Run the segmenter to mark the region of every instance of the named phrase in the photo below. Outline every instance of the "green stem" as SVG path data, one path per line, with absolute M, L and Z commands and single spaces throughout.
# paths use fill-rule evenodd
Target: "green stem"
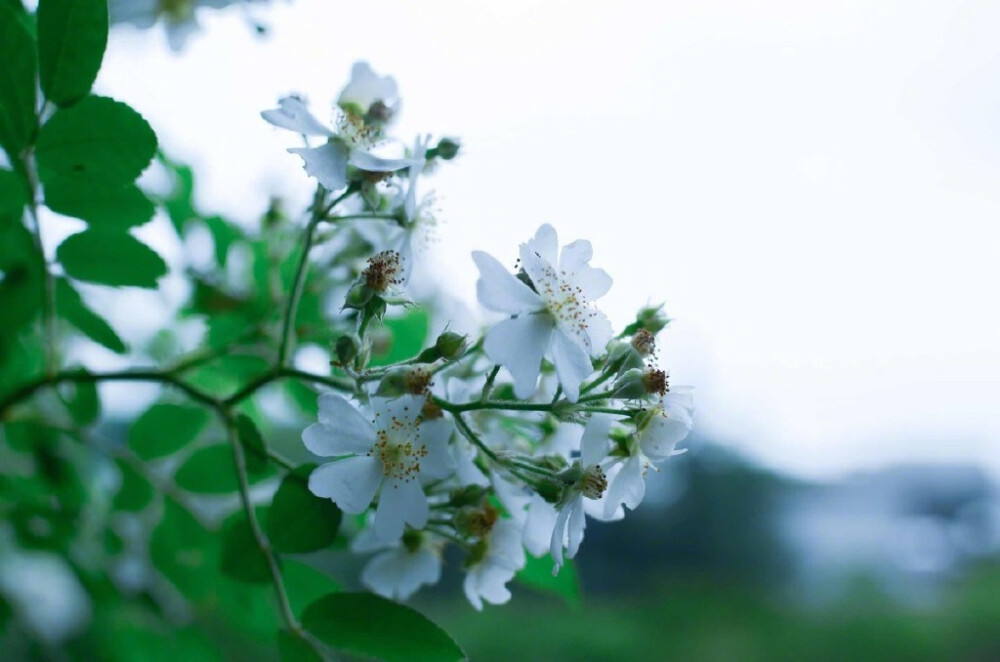
M 483 387 L 480 399 L 480 401 L 484 401 L 488 398 L 494 382 L 497 376 L 501 366 L 498 364 L 495 364 L 488 375 Z
M 58 350 L 56 334 L 55 283 L 45 253 L 41 225 L 38 215 L 38 177 L 32 152 L 30 148 L 25 154 L 21 164 L 28 183 L 29 191 L 28 213 L 31 219 L 32 237 L 43 278 L 42 307 L 42 320 L 44 332 L 46 374 L 52 375 L 58 370 Z
M 390 214 L 364 213 L 358 213 L 360 214 L 355 214 L 327 217 L 322 220 L 333 223 L 348 220 L 390 220 L 397 221 L 399 220 L 397 216 Z
M 593 381 L 581 387 L 580 392 L 581 396 L 586 393 L 587 393 L 603 383 L 613 376 L 614 372 L 615 371 L 607 370 Z
M 500 461 L 496 453 L 485 444 L 464 420 L 460 414 L 455 413 L 454 418 L 459 431 L 472 443 L 477 447 L 493 461 L 499 463 Z
M 481 410 L 537 411 L 548 412 L 553 410 L 555 406 L 550 403 L 523 403 L 508 401 L 480 401 L 457 404 L 449 402 L 440 398 L 434 397 L 434 402 L 443 409 L 455 414 L 463 412 Z
M 322 659 L 322 653 L 297 621 L 292 609 L 275 554 L 257 519 L 251 496 L 245 456 L 232 415 L 225 408 L 220 408 L 219 413 L 227 432 L 227 437 L 231 447 L 234 465 L 238 480 L 240 500 L 257 546 L 265 559 L 282 616 L 289 631 Z

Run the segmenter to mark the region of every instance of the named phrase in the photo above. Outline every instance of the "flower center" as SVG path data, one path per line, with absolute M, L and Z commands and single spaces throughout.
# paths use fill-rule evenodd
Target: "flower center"
M 391 286 L 402 284 L 402 267 L 400 254 L 393 250 L 386 250 L 379 253 L 369 259 L 367 267 L 363 273 L 366 284 L 374 291 L 380 293 L 384 292 Z
M 579 482 L 580 490 L 584 497 L 594 500 L 600 499 L 603 495 L 608 485 L 606 476 L 600 466 L 596 465 L 590 465 L 585 471 Z
M 382 137 L 382 131 L 379 126 L 366 122 L 364 117 L 350 112 L 339 112 L 337 120 L 337 134 L 352 147 L 365 149 L 373 147 Z M 166 0 L 175 2 L 181 0 Z
M 654 354 L 656 346 L 655 342 L 655 338 L 652 333 L 645 329 L 639 329 L 632 338 L 631 345 L 641 356 L 645 357 Z
M 577 338 L 583 347 L 590 351 L 589 323 L 597 314 L 584 295 L 582 288 L 571 283 L 565 271 L 558 271 L 546 262 L 540 276 L 534 284 L 548 311 L 563 330 Z
M 656 394 L 661 396 L 666 394 L 669 390 L 668 377 L 665 371 L 649 368 L 643 375 L 643 382 L 646 389 L 647 393 Z
M 412 441 L 406 437 L 400 438 L 401 434 L 408 425 L 394 418 L 390 429 L 378 430 L 375 446 L 367 455 L 379 457 L 382 461 L 384 477 L 408 482 L 418 476 L 421 468 L 421 460 L 429 454 L 426 445 L 419 443 L 419 435 L 414 428 L 414 437 Z

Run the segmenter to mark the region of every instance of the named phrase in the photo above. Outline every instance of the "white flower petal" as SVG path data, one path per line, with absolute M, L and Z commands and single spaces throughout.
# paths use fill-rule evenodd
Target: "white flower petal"
M 422 423 L 419 427 L 420 443 L 426 446 L 427 454 L 420 462 L 420 478 L 433 480 L 446 477 L 454 471 L 455 465 L 448 444 L 453 429 L 451 422 L 443 419 L 438 419 Z
M 604 517 L 608 519 L 614 516 L 616 510 L 624 503 L 631 511 L 638 507 L 644 497 L 645 491 L 645 482 L 642 457 L 636 455 L 631 457 L 618 469 L 608 475 L 609 486 L 604 501 Z
M 550 539 L 550 545 L 549 552 L 555 564 L 553 571 L 553 575 L 557 574 L 559 569 L 563 564 L 563 555 L 567 537 L 567 527 L 572 508 L 570 507 L 578 500 L 575 497 L 570 504 L 567 504 L 557 511 L 557 518 Z
M 480 276 L 477 282 L 477 293 L 480 303 L 490 310 L 515 315 L 541 310 L 544 306 L 540 297 L 525 284 L 508 271 L 493 256 L 481 251 L 473 251 L 472 256 L 480 272 Z
M 402 536 L 405 523 L 419 529 L 426 525 L 429 515 L 429 508 L 425 494 L 419 484 L 414 480 L 409 481 L 386 481 L 379 495 L 379 502 L 375 517 L 374 525 L 376 533 L 383 540 L 395 540 Z
M 383 471 L 381 461 L 376 457 L 356 456 L 321 465 L 310 474 L 309 481 L 309 489 L 315 496 L 330 498 L 347 514 L 358 514 L 367 509 L 383 479 Z
M 464 485 L 475 485 L 486 487 L 490 485 L 490 480 L 474 462 L 476 451 L 469 445 L 462 443 L 456 443 L 451 446 L 452 457 L 456 468 L 455 473 L 459 481 Z
M 504 604 L 510 600 L 511 594 L 506 585 L 513 577 L 515 573 L 510 570 L 487 564 L 482 564 L 468 570 L 463 585 L 464 592 L 474 608 L 481 612 L 483 605 L 483 600 L 492 604 Z
M 522 543 L 522 527 L 512 519 L 504 519 L 496 522 L 489 536 L 488 560 L 493 565 L 515 571 L 519 570 L 524 567 L 526 560 L 525 552 Z
M 567 507 L 570 511 L 567 526 L 567 554 L 568 558 L 574 558 L 578 551 L 583 539 L 586 522 L 582 495 L 572 501 Z
M 400 600 L 408 600 L 422 585 L 433 585 L 439 581 L 441 573 L 441 561 L 432 551 L 424 548 L 411 552 L 402 547 L 380 554 L 371 560 L 362 571 L 361 582 L 377 593 L 391 599 Z
M 502 321 L 497 324 L 487 333 L 483 347 L 490 359 L 506 368 L 513 378 L 515 395 L 522 399 L 530 398 L 535 392 L 540 371 L 542 358 L 550 343 L 552 337 L 553 323 L 548 315 L 523 315 L 523 316 Z
M 309 452 L 322 456 L 335 456 L 347 454 L 363 454 L 371 450 L 376 438 L 376 433 L 372 423 L 343 397 L 330 393 L 324 393 L 318 398 L 319 412 L 319 423 L 308 427 L 303 433 L 302 438 Z
M 552 335 L 551 344 L 551 354 L 560 383 L 569 402 L 576 402 L 579 397 L 580 386 L 585 379 L 593 373 L 593 366 L 587 352 L 577 343 L 575 338 L 568 336 L 559 326 Z
M 550 265 L 554 267 L 557 263 L 558 255 L 558 238 L 555 229 L 549 224 L 543 224 L 537 231 L 534 237 L 527 242 L 521 245 L 521 254 L 523 259 L 525 252 L 532 254 L 536 254 L 546 261 Z
M 367 62 L 359 61 L 352 66 L 350 82 L 344 88 L 338 98 L 338 105 L 355 104 L 366 112 L 375 101 L 381 101 L 391 107 L 398 98 L 398 88 L 394 79 L 390 76 L 380 76 L 374 72 Z
M 609 445 L 609 434 L 612 420 L 607 415 L 594 414 L 586 425 L 581 442 L 581 464 L 585 467 L 598 464 L 607 457 Z
M 347 171 L 348 149 L 346 145 L 339 140 L 331 140 L 322 146 L 311 148 L 289 148 L 289 152 L 299 155 L 304 160 L 304 169 L 309 175 L 314 177 L 326 188 L 331 191 L 337 191 L 344 188 L 347 184 Z
M 612 339 L 614 335 L 613 329 L 610 322 L 604 313 L 595 309 L 591 309 L 591 314 L 587 321 L 587 335 L 589 339 L 591 356 L 602 355 L 607 345 Z
M 536 493 L 531 498 L 527 511 L 527 515 L 524 526 L 523 539 L 524 544 L 529 553 L 536 557 L 540 557 L 548 551 L 556 524 L 558 516 L 557 511 L 553 505 L 547 502 Z
M 421 162 L 417 159 L 409 158 L 386 158 L 377 156 L 369 152 L 358 150 L 352 150 L 349 155 L 348 161 L 351 165 L 362 170 L 370 172 L 393 172 L 417 165 Z
M 310 113 L 306 105 L 300 98 L 289 96 L 279 100 L 279 109 L 261 111 L 261 117 L 274 126 L 294 131 L 307 136 L 321 136 L 330 137 L 334 135 L 332 130 L 326 126 Z

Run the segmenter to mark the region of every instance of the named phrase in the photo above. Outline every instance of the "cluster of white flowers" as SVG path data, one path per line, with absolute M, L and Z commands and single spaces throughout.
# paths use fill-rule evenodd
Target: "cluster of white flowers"
M 342 303 L 357 326 L 335 344 L 335 371 L 354 380 L 354 393 L 324 393 L 319 400 L 319 420 L 301 435 L 307 450 L 328 460 L 310 475 L 309 490 L 350 514 L 368 514 L 350 546 L 356 554 L 375 553 L 362 572 L 361 581 L 377 592 L 400 601 L 440 579 L 444 547 L 454 545 L 465 551 L 464 590 L 473 607 L 509 601 L 508 584 L 531 556 L 551 555 L 555 571 L 579 551 L 588 518 L 613 522 L 642 502 L 648 470 L 673 455 L 693 425 L 690 389 L 669 387 L 666 373 L 657 366 L 656 335 L 667 323 L 658 308 L 645 309 L 619 334 L 594 303 L 609 292 L 613 281 L 605 271 L 591 266 L 592 246 L 582 239 L 560 247 L 556 230 L 546 223 L 521 247 L 513 272 L 486 252 L 471 255 L 479 271 L 478 299 L 486 309 L 506 316 L 476 340 L 447 331 L 419 355 L 389 366 L 369 367 L 372 321 L 380 319 L 390 305 L 405 304 L 406 267 L 415 257 L 411 239 L 420 229 L 421 206 L 416 197 L 417 178 L 439 160 L 453 159 L 459 148 L 455 140 L 418 138 L 409 149 L 386 134 L 400 107 L 396 83 L 360 62 L 337 102 L 332 123 L 317 120 L 300 97 L 288 96 L 262 115 L 271 124 L 320 141 L 288 150 L 303 158 L 305 169 L 321 186 L 313 212 L 328 193 L 336 198 L 324 212 L 336 227 L 371 227 L 372 220 L 386 224 L 386 232 L 358 231 L 371 248 L 370 258 Z

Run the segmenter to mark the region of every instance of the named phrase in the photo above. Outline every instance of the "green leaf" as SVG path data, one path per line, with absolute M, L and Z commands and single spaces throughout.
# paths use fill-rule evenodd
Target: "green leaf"
M 384 333 L 381 338 L 376 337 L 373 352 L 373 358 L 370 363 L 372 367 L 393 363 L 414 357 L 421 351 L 429 333 L 430 321 L 427 312 L 421 309 L 414 309 L 404 316 L 396 318 L 388 318 L 384 320 Z
M 193 442 L 209 422 L 209 413 L 204 409 L 191 406 L 172 404 L 155 404 L 142 415 L 132 426 L 129 433 L 129 446 L 141 459 L 150 460 L 169 455 Z
M 215 256 L 217 262 L 220 267 L 225 267 L 230 246 L 236 241 L 242 237 L 242 234 L 236 226 L 219 216 L 211 216 L 203 219 L 213 239 Z
M 260 356 L 232 354 L 224 356 L 188 372 L 187 379 L 192 385 L 222 396 L 231 394 L 252 380 L 268 372 L 272 368 L 266 360 Z
M 146 508 L 153 499 L 154 491 L 153 487 L 146 477 L 140 473 L 124 460 L 117 459 L 116 463 L 121 475 L 121 485 L 113 501 L 113 507 L 118 510 L 129 512 L 139 512 Z
M 150 543 L 150 557 L 154 567 L 188 599 L 197 601 L 211 594 L 218 560 L 218 540 L 216 535 L 203 527 L 186 508 L 170 497 L 163 497 L 164 509 L 162 518 L 151 534 Z
M 44 299 L 44 282 L 38 257 L 30 232 L 18 221 L 5 222 L 0 218 L 0 283 L 0 311 L 2 311 L 3 327 L 0 331 L 7 335 L 33 320 L 41 310 Z
M 222 535 L 221 567 L 224 574 L 239 581 L 260 584 L 271 582 L 269 565 L 257 542 L 245 513 L 241 510 L 233 514 L 224 524 Z M 262 509 L 258 509 L 258 520 Z
M 155 289 L 159 278 L 167 274 L 167 265 L 155 251 L 129 234 L 124 233 L 89 230 L 72 235 L 62 242 L 57 249 L 56 256 L 68 275 L 79 280 L 112 286 L 131 286 Z
M 79 382 L 67 384 L 60 388 L 60 394 L 72 418 L 77 425 L 84 426 L 91 424 L 97 419 L 100 413 L 100 401 L 95 382 Z
M 240 414 L 236 420 L 237 436 L 244 450 L 245 459 L 248 475 L 252 477 L 259 476 L 270 476 L 274 472 L 270 471 L 268 452 L 262 436 L 251 418 L 244 414 Z
M 306 608 L 312 603 L 327 594 L 340 591 L 341 587 L 334 579 L 325 573 L 299 561 L 285 560 L 281 572 L 292 611 L 297 617 L 301 618 Z
M 141 225 L 151 220 L 155 212 L 155 206 L 143 192 L 133 184 L 110 184 L 78 177 L 66 176 L 56 176 L 45 184 L 45 204 L 53 211 L 87 221 L 92 228 L 100 230 L 126 230 L 131 227 Z
M 48 99 L 62 106 L 70 105 L 88 93 L 96 77 L 102 61 L 108 35 L 108 5 L 106 0 L 40 0 L 37 11 L 39 68 L 39 73 L 42 90 Z
M 0 215 L 9 215 L 16 218 L 20 216 L 24 207 L 28 202 L 27 184 L 21 174 L 5 169 L 0 169 Z
M 175 476 L 175 481 L 179 487 L 191 492 L 206 494 L 226 494 L 238 491 L 239 483 L 236 476 L 231 446 L 226 443 L 218 443 L 198 449 L 181 465 Z M 274 474 L 265 466 L 265 470 L 254 473 L 247 472 L 250 484 L 258 482 Z
M 149 164 L 155 153 L 157 143 L 155 134 L 143 117 L 127 105 L 106 97 L 90 96 L 71 107 L 58 110 L 42 127 L 38 137 L 36 153 L 42 180 L 46 184 L 57 176 L 80 177 L 112 184 L 124 185 L 133 182 Z
M 316 465 L 307 463 L 286 475 L 273 498 L 266 523 L 267 535 L 273 547 L 279 551 L 289 553 L 307 553 L 333 545 L 341 520 L 341 511 L 328 499 L 316 497 L 308 489 L 308 477 Z
M 323 642 L 351 653 L 381 659 L 387 662 L 443 662 L 466 659 L 465 654 L 446 632 L 415 610 L 375 595 L 366 593 L 335 593 L 319 599 L 306 609 L 302 621 L 304 628 Z
M 310 646 L 299 637 L 293 634 L 288 629 L 283 629 L 278 632 L 278 646 L 281 662 L 322 662 L 322 660 Z
M 561 597 L 570 607 L 578 607 L 582 601 L 582 596 L 579 579 L 573 562 L 567 558 L 558 575 L 552 576 L 553 560 L 547 555 L 537 559 L 528 555 L 526 566 L 516 576 L 517 581 L 539 591 Z
M 107 321 L 95 313 L 85 304 L 77 291 L 63 278 L 56 278 L 55 283 L 55 297 L 57 314 L 75 327 L 86 336 L 95 342 L 118 354 L 127 354 L 128 348 Z
M 301 381 L 290 379 L 285 382 L 286 391 L 299 410 L 310 419 L 317 419 L 318 411 L 318 397 L 319 393 L 312 387 Z
M 34 55 L 34 40 L 15 10 L 7 4 L 0 5 L 0 144 L 7 152 L 11 162 L 19 158 L 21 150 L 31 142 L 36 122 L 35 116 L 36 104 L 36 63 Z

